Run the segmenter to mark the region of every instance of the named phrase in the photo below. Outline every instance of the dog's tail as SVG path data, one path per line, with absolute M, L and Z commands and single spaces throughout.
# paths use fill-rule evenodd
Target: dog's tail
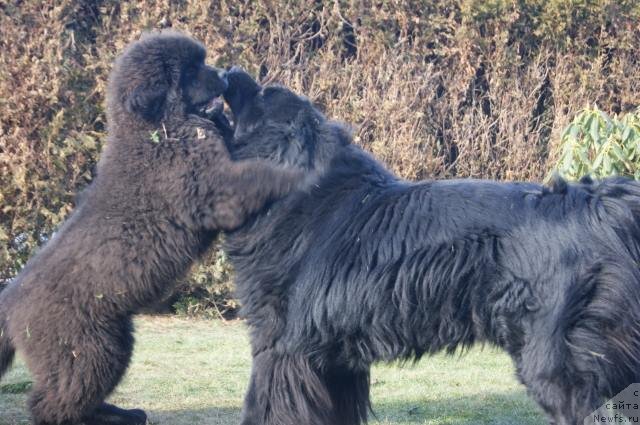
M 587 271 L 589 279 L 574 282 L 566 296 L 567 303 L 563 321 L 571 327 L 565 335 L 566 342 L 577 369 L 585 376 L 590 376 L 585 385 L 593 387 L 593 391 L 603 397 L 610 398 L 632 384 L 640 382 L 640 271 L 637 263 L 617 257 L 608 257 L 600 260 Z
M 0 378 L 4 374 L 11 364 L 13 360 L 15 352 L 15 349 L 11 342 L 8 331 L 6 321 L 6 317 L 2 310 L 2 308 L 0 305 Z
M 595 191 L 598 201 L 596 214 L 608 229 L 600 229 L 614 232 L 623 243 L 627 254 L 640 265 L 640 181 L 623 178 L 611 178 L 602 181 L 597 185 Z
M 586 273 L 588 278 L 573 284 L 567 296 L 566 318 L 576 326 L 567 334 L 567 341 L 573 355 L 584 368 L 585 373 L 598 376 L 594 383 L 601 395 L 613 396 L 631 384 L 640 382 L 640 182 L 618 178 L 601 181 L 594 190 L 598 198 L 596 215 L 598 224 L 593 230 L 603 242 L 606 249 Z

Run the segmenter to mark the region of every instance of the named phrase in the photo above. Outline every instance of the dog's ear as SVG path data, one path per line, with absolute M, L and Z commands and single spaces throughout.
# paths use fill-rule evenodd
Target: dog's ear
M 235 117 L 238 117 L 244 108 L 260 91 L 261 87 L 250 75 L 240 68 L 233 66 L 226 74 L 228 85 L 227 89 L 224 93 L 224 97 Z
M 288 139 L 283 151 L 280 155 L 284 160 L 285 163 L 296 166 L 302 167 L 306 167 L 310 166 L 311 157 L 315 148 L 315 142 L 317 129 L 312 117 L 305 111 L 301 110 L 289 124 Z
M 294 120 L 290 124 L 292 138 L 303 148 L 314 141 L 317 128 L 313 119 L 305 110 L 300 110 L 297 114 Z
M 170 85 L 161 83 L 157 83 L 153 85 L 142 84 L 135 87 L 126 95 L 123 103 L 128 112 L 139 116 L 149 122 L 157 122 L 162 118 Z
M 351 144 L 353 137 L 353 129 L 345 124 L 341 123 L 333 122 L 329 127 L 330 132 L 331 130 L 331 134 L 335 139 L 339 145 L 344 146 Z

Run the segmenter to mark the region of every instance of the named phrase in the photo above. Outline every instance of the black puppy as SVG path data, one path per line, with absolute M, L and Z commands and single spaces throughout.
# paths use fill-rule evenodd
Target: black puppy
M 349 134 L 338 124 L 327 120 L 310 102 L 282 87 L 260 87 L 246 74 L 236 71 L 229 73 L 230 86 L 226 96 L 235 116 L 237 129 L 232 154 L 238 158 L 264 157 L 280 164 L 296 164 L 321 173 L 320 181 L 312 192 L 291 194 L 227 238 L 226 248 L 237 273 L 238 290 L 251 331 L 253 370 L 243 415 L 243 425 L 355 425 L 366 421 L 369 405 L 369 373 L 372 362 L 413 359 L 443 350 L 450 353 L 478 342 L 488 342 L 507 350 L 516 365 L 517 375 L 548 416 L 551 425 L 577 425 L 604 400 L 640 379 L 640 183 L 620 178 L 571 185 L 559 180 L 550 188 L 534 184 L 465 180 L 410 182 L 400 180 L 351 142 Z
M 148 35 L 129 46 L 119 58 L 110 77 L 107 99 L 108 141 L 99 161 L 97 177 L 83 195 L 81 203 L 52 239 L 33 257 L 18 276 L 0 295 L 0 376 L 9 365 L 16 347 L 21 352 L 35 380 L 30 402 L 34 425 L 60 425 L 143 424 L 147 416 L 140 410 L 124 411 L 103 402 L 120 380 L 128 365 L 133 345 L 131 315 L 158 300 L 206 249 L 219 230 L 233 229 L 270 199 L 287 193 L 299 179 L 300 174 L 278 168 L 265 162 L 232 162 L 219 128 L 211 122 L 193 114 L 206 108 L 227 86 L 224 76 L 204 63 L 205 49 L 200 43 L 177 33 Z

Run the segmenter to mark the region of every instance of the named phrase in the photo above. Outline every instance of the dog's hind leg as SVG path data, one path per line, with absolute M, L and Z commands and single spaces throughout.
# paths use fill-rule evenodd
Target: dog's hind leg
M 128 410 L 119 408 L 115 406 L 104 402 L 88 416 L 82 421 L 86 425 L 103 425 L 126 424 L 145 424 L 147 419 L 146 413 L 142 410 L 138 409 L 132 409 Z
M 550 425 L 582 425 L 587 417 L 595 412 L 598 408 L 600 401 L 594 383 L 580 382 L 569 383 L 571 382 L 560 383 L 557 378 L 546 378 L 541 376 L 530 380 L 523 381 L 527 387 L 529 393 L 541 407 L 547 416 Z
M 602 400 L 596 366 L 593 362 L 585 363 L 578 354 L 566 331 L 572 327 L 562 316 L 540 315 L 533 323 L 527 334 L 527 340 L 518 355 L 514 356 L 518 376 L 527 388 L 529 394 L 544 411 L 551 425 L 582 425 L 586 417 L 598 408 Z
M 79 424 L 94 425 L 142 425 L 146 423 L 146 415 L 140 410 L 123 410 L 102 402 L 119 382 L 127 367 L 133 346 L 130 320 L 122 317 L 117 323 L 102 323 L 102 327 L 88 325 L 62 343 L 57 351 L 50 350 L 47 357 L 27 360 L 33 372 L 35 384 L 29 402 L 34 425 L 75 425 Z
M 640 301 L 638 290 L 640 283 L 640 273 L 635 262 L 622 255 L 618 257 L 603 258 L 586 269 L 585 273 L 572 281 L 566 288 L 564 302 L 557 315 L 552 322 L 546 322 L 546 332 L 539 334 L 547 337 L 537 343 L 542 347 L 547 346 L 547 361 L 538 363 L 544 377 L 557 387 L 557 391 L 543 393 L 547 404 L 553 404 L 553 397 L 562 401 L 554 413 L 557 425 L 583 423 L 586 417 L 591 415 L 606 401 L 640 379 L 640 317 L 637 306 Z M 549 368 L 549 363 L 555 363 L 556 368 Z

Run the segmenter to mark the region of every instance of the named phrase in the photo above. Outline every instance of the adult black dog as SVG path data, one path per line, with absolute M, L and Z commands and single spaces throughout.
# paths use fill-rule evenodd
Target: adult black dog
M 270 199 L 288 192 L 301 176 L 268 163 L 254 161 L 232 162 L 220 132 L 227 132 L 224 120 L 218 115 L 220 127 L 194 114 L 209 105 L 227 86 L 224 76 L 204 63 L 205 49 L 201 44 L 183 35 L 167 32 L 146 36 L 126 49 L 117 62 L 111 75 L 107 96 L 108 142 L 99 162 L 97 177 L 83 195 L 81 204 L 46 246 L 35 255 L 11 284 L 0 295 L 0 376 L 11 362 L 15 348 L 21 351 L 35 380 L 30 402 L 34 425 L 72 425 L 83 421 L 88 425 L 146 423 L 146 416 L 142 410 L 122 410 L 103 402 L 120 380 L 128 365 L 133 345 L 131 316 L 163 295 L 209 245 L 218 230 L 233 229 Z
M 295 193 L 273 204 L 268 211 L 228 237 L 226 248 L 236 270 L 239 294 L 251 329 L 253 368 L 242 424 L 295 425 L 351 425 L 366 422 L 369 404 L 369 372 L 372 362 L 413 359 L 442 350 L 451 351 L 485 341 L 505 349 L 513 358 L 519 378 L 555 425 L 577 425 L 607 397 L 640 380 L 640 183 L 620 178 L 570 185 L 558 179 L 550 189 L 536 184 L 465 180 L 410 182 L 400 180 L 354 144 L 341 125 L 327 120 L 310 102 L 282 87 L 260 87 L 241 70 L 228 73 L 230 86 L 226 96 L 236 118 L 236 138 L 231 153 L 239 158 L 263 157 L 282 164 L 295 164 L 320 173 L 319 184 L 309 193 Z

